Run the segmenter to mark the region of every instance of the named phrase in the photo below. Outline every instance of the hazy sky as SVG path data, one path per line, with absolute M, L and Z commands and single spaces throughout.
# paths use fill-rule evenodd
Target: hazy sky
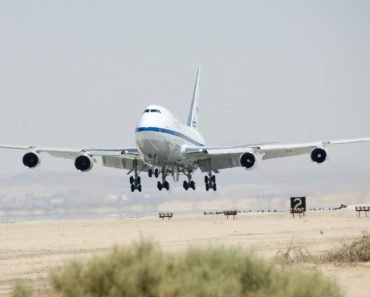
M 158 104 L 166 107 L 185 122 L 190 103 L 197 65 L 202 65 L 200 101 L 200 130 L 209 145 L 228 144 L 244 144 L 274 141 L 298 142 L 370 136 L 370 1 L 165 1 L 14 1 L 0 1 L 0 143 L 76 147 L 117 147 L 134 144 L 134 129 L 144 107 L 150 104 Z M 370 172 L 370 144 L 356 144 L 333 149 L 329 163 L 320 167 L 309 162 L 309 156 L 264 162 L 255 170 L 247 173 L 240 169 L 226 171 L 224 179 L 248 184 L 252 175 L 261 179 L 267 173 L 267 184 L 277 177 L 301 181 L 336 177 L 340 183 L 359 178 L 358 187 L 368 188 L 366 179 Z M 2 151 L 0 173 L 4 175 L 24 172 L 19 152 Z M 73 162 L 45 157 L 40 171 L 74 171 Z M 128 190 L 126 173 L 113 169 L 94 169 L 90 174 L 122 175 L 122 187 Z

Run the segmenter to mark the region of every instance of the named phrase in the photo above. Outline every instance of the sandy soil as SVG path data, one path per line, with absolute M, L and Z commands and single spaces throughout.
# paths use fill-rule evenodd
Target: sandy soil
M 95 220 L 50 221 L 8 223 L 0 224 L 0 296 L 7 296 L 15 279 L 32 279 L 36 287 L 45 285 L 49 268 L 57 267 L 69 259 L 84 256 L 89 256 L 101 253 L 108 250 L 114 245 L 127 245 L 142 238 L 154 240 L 165 250 L 175 252 L 185 249 L 190 246 L 205 246 L 214 245 L 237 246 L 254 250 L 263 257 L 271 258 L 279 251 L 291 246 L 305 247 L 310 253 L 319 253 L 370 230 L 370 217 L 357 217 L 354 211 L 335 211 L 330 212 L 310 212 L 305 217 L 293 219 L 288 213 L 257 213 L 239 214 L 236 219 L 226 219 L 223 215 L 215 216 L 176 216 L 171 220 L 161 220 L 156 217 Z M 346 296 L 370 296 L 370 263 L 353 266 L 344 266 L 324 265 L 314 268 L 320 270 L 326 275 L 336 280 L 342 288 Z

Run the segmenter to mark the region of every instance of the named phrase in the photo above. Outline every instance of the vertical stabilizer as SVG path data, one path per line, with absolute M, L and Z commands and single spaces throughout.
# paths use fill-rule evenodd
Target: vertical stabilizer
M 200 73 L 201 67 L 199 66 L 198 68 L 195 85 L 194 88 L 192 102 L 188 117 L 187 126 L 197 129 L 198 125 L 198 116 L 199 112 L 198 103 L 199 92 L 200 78 Z

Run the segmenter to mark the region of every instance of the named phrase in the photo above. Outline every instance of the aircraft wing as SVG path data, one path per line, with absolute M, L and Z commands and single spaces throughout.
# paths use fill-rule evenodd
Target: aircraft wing
M 101 157 L 103 166 L 124 169 L 133 170 L 135 161 L 139 170 L 144 171 L 147 169 L 145 164 L 139 157 L 138 151 L 136 147 L 130 147 L 114 149 L 108 148 L 91 148 L 87 149 L 81 148 L 53 148 L 34 146 L 10 145 L 0 145 L 0 149 L 10 149 L 27 151 L 37 153 L 37 154 L 46 153 L 54 157 L 70 159 L 76 159 L 80 155 L 87 155 L 95 160 L 95 157 Z
M 246 153 L 250 153 L 257 156 L 262 156 L 262 160 L 295 156 L 307 154 L 311 154 L 314 149 L 319 148 L 324 149 L 328 146 L 333 145 L 354 143 L 363 142 L 370 142 L 370 138 L 358 138 L 354 139 L 350 139 L 327 141 L 323 141 L 307 143 L 293 144 L 283 144 L 277 143 L 234 146 L 212 147 L 203 146 L 195 147 L 189 147 L 185 150 L 187 158 L 197 163 L 203 172 L 212 170 L 217 172 L 218 170 L 223 169 L 237 167 L 241 167 L 240 160 L 241 156 Z

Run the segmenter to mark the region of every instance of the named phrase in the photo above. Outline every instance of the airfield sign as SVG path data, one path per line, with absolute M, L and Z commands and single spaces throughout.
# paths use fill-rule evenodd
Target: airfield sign
M 300 197 L 291 197 L 290 200 L 290 208 L 293 210 L 303 209 L 304 213 L 306 210 L 306 197 L 304 196 Z

